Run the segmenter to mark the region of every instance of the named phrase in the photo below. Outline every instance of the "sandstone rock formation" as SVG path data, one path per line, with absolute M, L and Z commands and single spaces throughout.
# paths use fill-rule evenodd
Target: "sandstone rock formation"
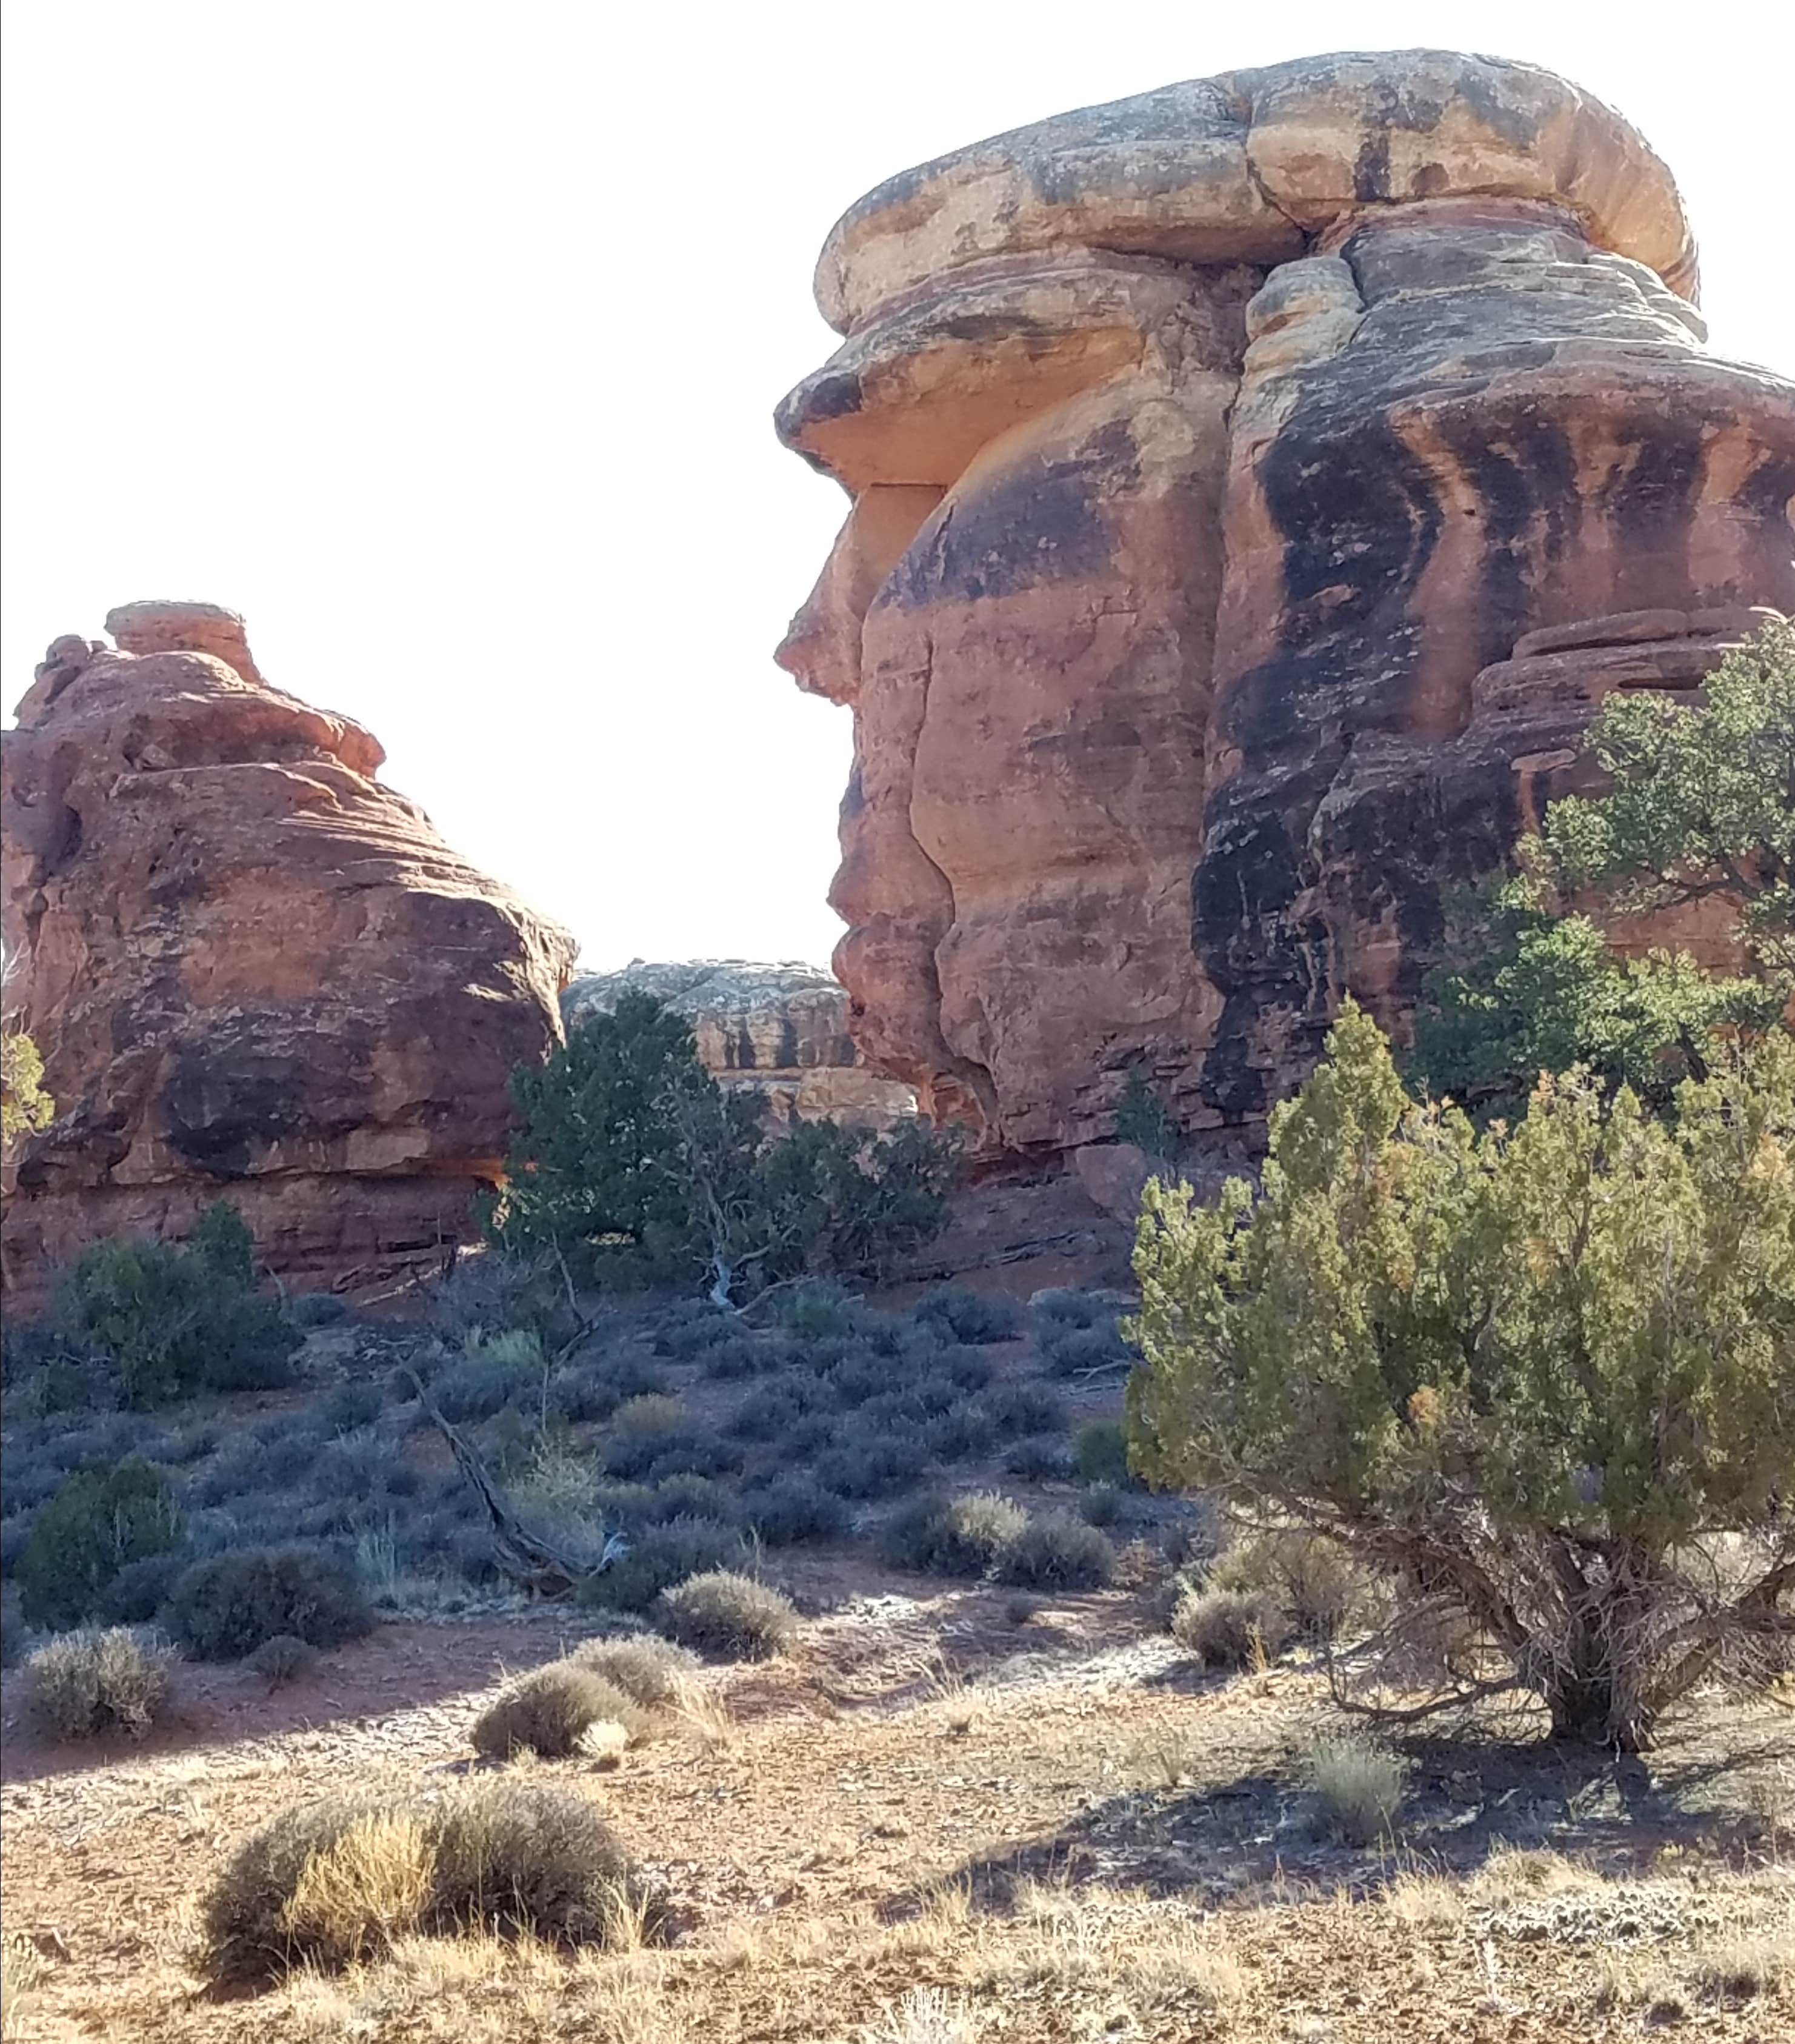
M 451 851 L 416 805 L 374 779 L 384 754 L 369 732 L 267 686 L 250 660 L 240 618 L 210 605 L 126 605 L 106 620 L 117 648 L 75 637 L 55 642 L 4 743 L 4 907 L 8 1020 L 30 1031 L 42 1051 L 57 1119 L 21 1150 L 4 1218 L 5 1272 L 15 1295 L 40 1289 L 50 1264 L 104 1233 L 178 1233 L 220 1196 L 238 1204 L 273 1270 L 302 1285 L 371 1283 L 435 1259 L 466 1231 L 471 1193 L 497 1172 L 508 1139 L 508 1074 L 558 1038 L 558 995 L 573 955 L 572 939 Z
M 575 978 L 562 994 L 562 1012 L 570 1032 L 590 1015 L 609 1012 L 621 993 L 632 990 L 651 993 L 691 1023 L 704 1065 L 728 1089 L 755 1092 L 765 1099 L 771 1125 L 827 1117 L 857 1129 L 887 1130 L 917 1112 L 911 1089 L 868 1070 L 848 1031 L 846 993 L 829 974 L 806 964 L 706 960 L 657 964 L 638 961 L 619 971 Z
M 1794 608 L 1795 388 L 1703 352 L 1693 246 L 1670 175 L 1624 121 L 1555 76 L 1498 60 L 1421 52 L 1329 57 L 1176 86 L 1001 136 L 895 178 L 849 210 L 823 250 L 816 294 L 844 345 L 779 407 L 781 436 L 853 498 L 841 540 L 778 656 L 806 688 L 853 707 L 856 747 L 832 899 L 850 926 L 835 959 L 869 1061 L 914 1085 L 930 1111 L 972 1121 L 988 1154 L 1051 1155 L 1107 1137 L 1129 1072 L 1151 1077 L 1187 1128 L 1250 1143 L 1268 1107 L 1306 1069 L 1342 995 L 1352 992 L 1398 1035 L 1439 925 L 1440 883 L 1490 867 L 1544 801 L 1574 781 L 1577 737 L 1606 687 L 1694 685 L 1761 605 Z

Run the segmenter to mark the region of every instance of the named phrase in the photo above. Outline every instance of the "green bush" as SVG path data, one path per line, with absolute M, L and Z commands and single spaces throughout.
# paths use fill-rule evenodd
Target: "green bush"
M 1558 1736 L 1637 1751 L 1667 1707 L 1714 1673 L 1764 1672 L 1766 1646 L 1795 1633 L 1786 1606 L 1786 1498 L 1795 1462 L 1795 1403 L 1787 1396 L 1795 1339 L 1795 1043 L 1780 1032 L 1719 1062 L 1708 1082 L 1683 1085 L 1669 1125 L 1582 1073 L 1540 1080 L 1520 1125 L 1479 1131 L 1458 1111 L 1409 1099 L 1376 1025 L 1348 1006 L 1301 1094 L 1274 1111 L 1260 1193 L 1236 1181 L 1208 1208 L 1183 1188 L 1148 1187 L 1136 1248 L 1144 1362 L 1128 1386 L 1131 1441 L 1143 1473 L 1160 1485 L 1217 1485 L 1251 1511 L 1282 1514 L 1329 1533 L 1368 1562 L 1402 1569 L 1413 1588 L 1396 1616 L 1449 1642 L 1431 1695 L 1444 1708 L 1504 1685 L 1539 1697 Z M 1716 1583 L 1713 1543 L 1729 1536 L 1736 1566 Z
M 117 1732 L 139 1739 L 147 1735 L 166 1708 L 169 1689 L 169 1655 L 126 1628 L 69 1631 L 52 1639 L 28 1656 L 25 1668 L 26 1708 L 33 1723 L 44 1735 L 61 1739 L 83 1739 Z
M 955 1577 L 982 1577 L 997 1566 L 1011 1545 L 1023 1535 L 1030 1522 L 1024 1508 L 997 1493 L 983 1491 L 949 1500 L 922 1498 L 899 1511 L 885 1527 L 880 1546 L 884 1559 L 892 1566 L 926 1573 Z
M 1208 1667 L 1240 1669 L 1252 1666 L 1260 1654 L 1270 1660 L 1279 1650 L 1286 1629 L 1283 1613 L 1275 1597 L 1264 1589 L 1208 1589 L 1181 1596 L 1172 1616 L 1169 1630 L 1178 1642 Z
M 234 1209 L 221 1201 L 201 1216 L 184 1246 L 117 1237 L 95 1242 L 82 1251 L 58 1289 L 57 1317 L 67 1336 L 102 1354 L 116 1364 L 131 1402 L 146 1405 L 201 1389 L 262 1389 L 285 1381 L 287 1362 L 302 1339 L 278 1300 L 255 1290 L 249 1233 Z
M 67 1478 L 38 1514 L 15 1571 L 27 1623 L 43 1629 L 63 1631 L 98 1613 L 109 1587 L 126 1566 L 176 1549 L 182 1536 L 182 1520 L 165 1477 L 146 1461 L 132 1457 L 109 1470 L 81 1470 Z
M 627 1738 L 638 1738 L 646 1729 L 646 1713 L 620 1688 L 589 1666 L 564 1659 L 536 1669 L 512 1681 L 476 1719 L 470 1736 L 476 1751 L 484 1758 L 506 1759 L 525 1751 L 544 1758 L 566 1758 L 578 1752 L 594 1725 L 618 1724 Z
M 296 1545 L 237 1550 L 213 1555 L 194 1563 L 174 1585 L 164 1616 L 174 1636 L 186 1653 L 200 1660 L 228 1661 L 243 1658 L 277 1635 L 290 1635 L 318 1648 L 335 1646 L 370 1631 L 374 1619 L 354 1567 L 343 1556 L 329 1549 Z
M 1050 1514 L 1031 1519 L 1020 1533 L 1005 1545 L 998 1562 L 997 1580 L 1012 1587 L 1068 1590 L 1102 1588 L 1112 1579 L 1115 1564 L 1115 1549 L 1100 1531 L 1067 1516 Z
M 1127 1433 L 1123 1422 L 1102 1419 L 1083 1424 L 1073 1437 L 1072 1458 L 1078 1476 L 1087 1483 L 1121 1486 L 1130 1481 Z
M 654 1611 L 654 1623 L 673 1639 L 698 1651 L 732 1658 L 766 1658 L 777 1654 L 795 1634 L 798 1619 L 789 1600 L 777 1591 L 735 1571 L 713 1570 L 693 1576 L 663 1593 Z
M 690 1576 L 740 1560 L 744 1550 L 739 1536 L 727 1527 L 710 1520 L 679 1518 L 631 1535 L 627 1554 L 581 1581 L 577 1593 L 581 1601 L 593 1607 L 629 1612 L 646 1612 L 662 1591 Z
M 542 1066 L 520 1068 L 511 1082 L 522 1126 L 510 1159 L 506 1189 L 488 1216 L 493 1239 L 513 1248 L 550 1245 L 577 1257 L 596 1279 L 628 1287 L 707 1281 L 720 1304 L 737 1285 L 747 1290 L 811 1272 L 874 1278 L 941 1227 L 958 1165 L 957 1145 L 918 1123 L 885 1137 L 866 1138 L 824 1121 L 803 1124 L 770 1140 L 761 1128 L 760 1105 L 744 1094 L 725 1094 L 700 1064 L 690 1028 L 651 997 L 632 991 L 575 1030 Z M 711 1345 L 709 1332 L 671 1337 L 699 1350 Z
M 209 1971 L 221 1984 L 275 1979 L 304 1966 L 335 1967 L 380 1953 L 400 1935 L 489 1932 L 571 1946 L 625 1942 L 659 1934 L 665 1909 L 645 1888 L 617 1838 L 589 1802 L 568 1792 L 503 1777 L 401 1801 L 336 1797 L 282 1812 L 240 1845 L 214 1880 L 200 1909 Z

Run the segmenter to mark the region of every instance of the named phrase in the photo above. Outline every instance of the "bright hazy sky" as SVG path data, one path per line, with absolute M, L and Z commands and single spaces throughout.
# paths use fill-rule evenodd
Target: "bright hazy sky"
M 244 611 L 259 667 L 274 684 L 362 720 L 385 743 L 388 779 L 424 805 L 451 843 L 577 932 L 589 966 L 704 955 L 826 959 L 839 927 L 824 903 L 849 749 L 848 713 L 799 694 L 769 655 L 826 554 L 846 500 L 773 440 L 771 406 L 833 346 L 808 290 L 815 255 L 838 213 L 887 174 L 1003 128 L 1184 78 L 1346 47 L 1444 46 L 1496 52 L 1562 71 L 1632 117 L 1678 173 L 1703 248 L 1705 304 L 1716 349 L 1795 372 L 1789 169 L 1794 35 L 1773 2 L 1671 12 L 1571 0 L 1245 6 L 919 0 L 627 6 L 600 0 L 6 0 L 2 698 L 8 714 L 53 636 L 98 633 L 109 607 L 140 597 L 201 597 Z

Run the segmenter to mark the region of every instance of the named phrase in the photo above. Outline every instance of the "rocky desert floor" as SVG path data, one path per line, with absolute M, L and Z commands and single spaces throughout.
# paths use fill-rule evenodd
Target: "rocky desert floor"
M 829 1580 L 823 1558 L 788 1572 L 807 1623 L 780 1659 L 709 1671 L 696 1706 L 618 1764 L 523 1762 L 596 1802 L 673 1905 L 672 1942 L 593 1956 L 470 1940 L 415 1940 L 348 1975 L 304 1976 L 242 1999 L 209 1999 L 194 1966 L 194 1902 L 235 1842 L 282 1808 L 341 1789 L 426 1791 L 474 1768 L 467 1726 L 502 1675 L 550 1658 L 593 1627 L 589 1614 L 543 1605 L 514 1617 L 387 1625 L 278 1692 L 242 1669 L 182 1669 L 178 1715 L 143 1746 L 76 1750 L 34 1745 L 7 1677 L 2 1829 L 12 2038 L 316 2044 L 338 2039 L 588 2039 L 600 2044 L 975 2044 L 975 2040 L 1289 2040 L 1289 2044 L 1563 2043 L 1656 2033 L 1763 2041 L 1795 2037 L 1795 1713 L 1713 1698 L 1676 1722 L 1646 1763 L 1554 1754 L 1510 1723 L 1410 1741 L 1408 1793 L 1393 1838 L 1367 1852 L 1321 1841 L 1301 1766 L 1305 1743 L 1337 1720 L 1320 1673 L 1301 1663 L 1229 1677 L 1204 1675 L 1153 1624 L 1139 1590 L 1027 1599 L 983 1587 L 919 1596 L 913 1577 Z

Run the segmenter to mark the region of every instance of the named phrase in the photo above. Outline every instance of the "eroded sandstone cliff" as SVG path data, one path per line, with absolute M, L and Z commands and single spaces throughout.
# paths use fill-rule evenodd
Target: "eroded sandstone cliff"
M 639 960 L 615 972 L 576 977 L 562 993 L 562 1012 L 570 1032 L 592 1015 L 609 1012 L 625 991 L 650 993 L 691 1023 L 701 1062 L 727 1090 L 754 1093 L 765 1101 L 770 1126 L 827 1117 L 856 1129 L 885 1130 L 916 1113 L 915 1097 L 907 1086 L 869 1070 L 847 1029 L 847 994 L 828 973 L 804 964 L 703 959 L 656 964 Z
M 243 1212 L 270 1267 L 301 1284 L 371 1284 L 435 1259 L 467 1231 L 471 1193 L 497 1173 L 508 1141 L 509 1071 L 543 1055 L 560 1032 L 558 996 L 573 956 L 572 939 L 454 854 L 416 805 L 376 780 L 382 748 L 366 730 L 267 686 L 250 658 L 240 618 L 208 605 L 126 605 L 106 620 L 115 645 L 67 637 L 53 644 L 4 743 L 4 902 L 8 1020 L 36 1039 L 58 1116 L 14 1160 L 4 1223 L 5 1274 L 14 1291 L 40 1289 L 50 1265 L 100 1234 L 180 1232 L 212 1200 L 228 1196 Z
M 1441 883 L 1489 868 L 1544 801 L 1575 781 L 1577 737 L 1606 688 L 1695 685 L 1762 606 L 1795 609 L 1795 388 L 1705 352 L 1692 239 L 1670 175 L 1625 121 L 1561 79 L 1504 61 L 1415 52 L 1329 57 L 1176 86 L 1000 136 L 893 179 L 849 210 L 824 248 L 816 294 L 845 343 L 779 407 L 780 434 L 854 499 L 837 548 L 779 655 L 805 687 L 853 707 L 856 745 L 833 900 L 850 924 L 835 960 L 869 1062 L 915 1085 L 930 1111 L 972 1122 L 988 1153 L 1052 1154 L 1106 1137 L 1129 1073 L 1150 1076 L 1187 1128 L 1246 1140 L 1309 1063 L 1342 996 L 1353 993 L 1398 1035 L 1439 926 Z

